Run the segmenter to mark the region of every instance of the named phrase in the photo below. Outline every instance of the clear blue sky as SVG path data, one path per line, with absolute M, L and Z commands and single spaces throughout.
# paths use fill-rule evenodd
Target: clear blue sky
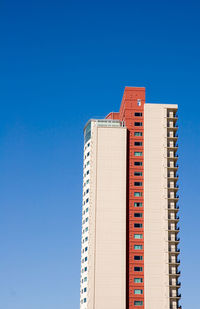
M 147 102 L 175 103 L 179 104 L 180 188 L 181 221 L 182 303 L 184 309 L 198 308 L 198 301 L 200 270 L 199 262 L 200 258 L 200 199 L 199 194 L 200 178 L 200 102 L 199 98 L 200 76 L 200 41 L 199 37 L 200 23 L 200 1 L 108 1 L 67 1 L 53 0 L 16 1 L 2 0 L 0 6 L 0 176 L 0 309 L 79 309 L 79 289 L 80 255 L 82 176 L 83 125 L 90 117 L 103 117 L 111 111 L 118 111 L 125 86 L 146 86 Z

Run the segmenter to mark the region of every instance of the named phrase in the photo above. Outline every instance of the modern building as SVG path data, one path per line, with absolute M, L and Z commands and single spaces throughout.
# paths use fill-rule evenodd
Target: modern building
M 180 264 L 179 255 L 180 251 L 178 247 L 179 241 L 178 194 L 177 135 L 177 105 L 171 104 L 153 104 L 145 103 L 145 88 L 126 87 L 119 112 L 112 112 L 103 119 L 90 119 L 84 127 L 83 201 L 82 212 L 81 286 L 80 295 L 80 309 L 180 309 L 179 279 L 180 273 L 178 268 Z

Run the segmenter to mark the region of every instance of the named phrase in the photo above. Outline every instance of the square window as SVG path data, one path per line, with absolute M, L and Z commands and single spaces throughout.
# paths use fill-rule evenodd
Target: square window
M 134 202 L 134 207 L 142 207 L 144 205 L 140 202 Z
M 141 152 L 134 152 L 134 156 L 142 156 L 144 154 Z
M 141 117 L 142 115 L 142 113 L 140 112 L 135 112 L 135 116 L 137 117 Z
M 134 267 L 134 271 L 138 272 L 142 272 L 143 270 L 143 268 L 141 267 Z
M 134 172 L 134 176 L 142 176 L 142 172 Z
M 134 186 L 142 186 L 142 182 L 134 182 Z
M 134 196 L 137 197 L 141 197 L 142 196 L 142 192 L 134 192 Z
M 134 213 L 134 217 L 139 217 L 137 218 L 142 217 L 143 214 L 141 213 Z
M 134 301 L 134 305 L 137 306 L 143 306 L 143 301 Z
M 141 234 L 134 234 L 134 239 L 142 239 L 143 237 L 143 235 Z
M 143 282 L 143 278 L 134 278 L 134 283 L 142 283 Z
M 134 245 L 134 249 L 137 250 L 142 250 L 143 246 L 142 248 L 142 245 Z
M 141 122 L 135 122 L 134 125 L 137 126 L 142 126 L 144 124 Z
M 142 136 L 142 132 L 134 132 L 134 136 Z
M 142 146 L 142 142 L 139 142 L 137 141 L 133 143 L 135 144 L 133 145 L 138 146 Z
M 134 227 L 137 228 L 142 228 L 142 224 L 140 223 L 134 223 Z
M 142 162 L 134 162 L 134 165 L 137 166 L 142 166 L 143 165 Z
M 134 260 L 143 260 L 143 257 L 141 256 L 134 256 Z
M 139 289 L 135 289 L 134 292 L 134 294 L 143 294 L 143 290 Z

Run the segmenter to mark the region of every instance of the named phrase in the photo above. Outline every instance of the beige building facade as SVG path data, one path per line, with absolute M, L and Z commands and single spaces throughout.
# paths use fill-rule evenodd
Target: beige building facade
M 81 286 L 80 291 L 80 309 L 180 309 L 179 278 L 179 241 L 178 234 L 179 228 L 177 184 L 178 179 L 177 172 L 177 105 L 165 104 L 147 104 L 144 98 L 145 88 L 126 87 L 119 113 L 111 113 L 104 119 L 99 120 L 95 119 L 89 120 L 84 129 L 83 203 L 82 208 Z

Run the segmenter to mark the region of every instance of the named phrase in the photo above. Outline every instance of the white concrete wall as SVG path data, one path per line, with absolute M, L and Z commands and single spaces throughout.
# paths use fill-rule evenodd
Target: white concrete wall
M 144 274 L 145 286 L 144 290 L 145 296 L 145 308 L 150 309 L 169 309 L 169 277 L 168 254 L 168 222 L 167 199 L 167 148 L 167 130 L 166 126 L 167 122 L 166 117 L 167 110 L 166 109 L 168 105 L 156 104 L 145 104 L 144 111 L 144 195 Z
M 88 270 L 88 294 L 87 309 L 126 309 L 126 140 L 127 140 L 125 128 L 98 127 L 95 121 L 92 125 L 91 153 L 90 198 L 90 203 L 91 207 L 89 223 L 90 230 L 89 233 L 90 236 Z

